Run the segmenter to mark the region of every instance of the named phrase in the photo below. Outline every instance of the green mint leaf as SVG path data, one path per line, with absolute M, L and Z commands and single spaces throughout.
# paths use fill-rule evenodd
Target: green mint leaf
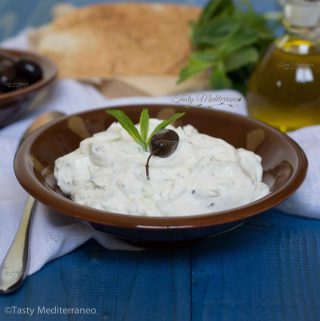
M 147 108 L 144 108 L 142 112 L 141 111 L 140 120 L 140 134 L 141 138 L 145 145 L 145 147 L 147 147 L 146 143 L 149 127 L 149 113 Z
M 213 68 L 212 73 L 210 79 L 210 83 L 213 88 L 218 89 L 226 88 L 230 88 L 232 87 L 232 83 L 230 79 L 228 77 L 226 73 L 225 67 L 222 62 L 220 64 L 215 67 L 217 68 Z
M 137 129 L 134 124 L 131 120 L 125 113 L 120 110 L 112 109 L 108 110 L 106 110 L 106 112 L 116 118 L 117 120 L 120 124 L 134 140 L 136 142 L 145 149 L 145 144 L 140 135 Z
M 161 122 L 153 131 L 149 137 L 147 141 L 147 142 L 148 147 L 153 136 L 154 135 L 160 131 L 162 129 L 166 128 L 167 126 L 175 121 L 180 118 L 184 116 L 185 113 L 184 112 L 182 113 L 177 113 L 172 116 L 168 119 Z
M 180 83 L 197 74 L 198 74 L 211 67 L 212 63 L 207 61 L 199 60 L 201 59 L 193 58 L 191 57 L 187 65 L 181 69 L 177 83 Z
M 208 50 L 197 51 L 192 54 L 192 61 L 201 62 L 216 63 L 219 59 L 220 61 L 221 57 L 219 51 L 215 49 L 206 49 Z
M 236 33 L 231 36 L 219 49 L 222 55 L 226 56 L 245 47 L 252 45 L 258 41 L 259 37 L 259 36 L 257 32 L 253 30 L 249 29 L 243 29 L 245 30 L 240 30 Z
M 256 63 L 259 57 L 259 55 L 257 49 L 253 47 L 248 47 L 237 51 L 228 56 L 225 60 L 225 64 L 226 70 L 227 72 L 234 71 L 248 64 L 252 64 Z
M 241 24 L 239 21 L 231 19 L 227 16 L 221 16 L 209 21 L 204 24 L 200 26 L 196 25 L 193 30 L 192 39 L 192 44 L 197 47 L 204 47 L 209 46 L 210 48 L 222 45 L 226 41 L 236 32 L 241 28 Z
M 232 1 L 233 0 L 215 0 L 208 2 L 208 3 L 203 10 L 199 20 L 199 24 L 200 24 L 211 19 L 220 15 L 227 14 L 225 13 L 229 14 L 233 12 L 234 8 Z

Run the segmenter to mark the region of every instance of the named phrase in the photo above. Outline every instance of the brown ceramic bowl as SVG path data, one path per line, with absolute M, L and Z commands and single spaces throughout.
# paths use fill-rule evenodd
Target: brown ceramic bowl
M 143 217 L 105 212 L 77 204 L 62 193 L 57 186 L 53 174 L 54 163 L 57 158 L 78 148 L 80 141 L 98 132 L 105 130 L 115 119 L 105 113 L 105 109 L 92 110 L 73 115 L 67 116 L 37 130 L 27 138 L 18 151 L 14 163 L 16 175 L 20 183 L 30 194 L 43 203 L 67 215 L 90 222 L 101 229 L 124 238 L 135 241 L 162 242 L 182 241 L 199 238 L 215 234 L 237 226 L 246 219 L 271 208 L 288 198 L 300 185 L 303 181 L 307 170 L 307 159 L 301 148 L 291 139 L 277 130 L 257 120 L 231 113 L 224 112 L 211 109 L 194 107 L 188 108 L 169 105 L 147 106 L 152 117 L 165 118 L 175 112 L 186 112 L 185 116 L 178 120 L 178 125 L 191 124 L 197 128 L 200 132 L 223 139 L 236 147 L 242 147 L 253 151 L 261 156 L 264 170 L 264 182 L 269 185 L 271 193 L 265 197 L 247 205 L 221 212 L 181 217 Z M 124 106 L 119 108 L 126 112 L 130 118 L 137 122 L 143 106 Z
M 37 63 L 41 66 L 43 73 L 43 78 L 39 81 L 29 86 L 15 90 L 11 92 L 7 93 L 0 93 L 0 128 L 7 125 L 17 119 L 23 113 L 27 111 L 27 108 L 34 99 L 46 88 L 53 82 L 57 75 L 57 69 L 54 63 L 46 58 L 37 54 L 24 51 L 13 50 L 9 50 L 0 48 L 0 55 L 9 55 L 15 58 L 26 58 L 31 60 Z

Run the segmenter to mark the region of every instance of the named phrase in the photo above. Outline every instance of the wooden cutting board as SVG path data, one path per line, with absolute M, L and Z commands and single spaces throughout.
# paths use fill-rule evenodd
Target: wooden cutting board
M 92 84 L 104 95 L 109 98 L 113 98 L 137 96 L 167 96 L 185 92 L 189 92 L 208 89 L 208 77 L 206 74 L 202 74 L 187 81 L 181 84 L 177 84 L 177 77 L 173 76 L 121 76 L 109 78 L 93 79 L 86 79 L 81 81 Z

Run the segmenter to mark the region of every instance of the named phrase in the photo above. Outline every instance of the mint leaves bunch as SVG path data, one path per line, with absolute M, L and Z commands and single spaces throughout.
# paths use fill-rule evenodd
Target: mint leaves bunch
M 139 124 L 140 128 L 139 132 L 132 121 L 123 111 L 115 109 L 106 110 L 106 112 L 116 118 L 120 124 L 134 140 L 137 143 L 142 147 L 144 151 L 148 151 L 151 140 L 153 136 L 173 122 L 182 117 L 186 113 L 176 113 L 166 120 L 163 120 L 152 132 L 148 137 L 149 127 L 149 122 L 150 116 L 147 108 L 144 108 L 141 113 L 140 118 Z
M 274 13 L 262 15 L 254 11 L 253 7 L 249 1 L 223 0 L 211 0 L 203 10 L 199 20 L 191 26 L 191 43 L 194 49 L 189 58 L 187 65 L 181 69 L 178 82 L 182 82 L 191 77 L 204 71 L 209 70 L 210 74 L 210 86 L 216 89 L 225 88 L 234 88 L 244 92 L 246 87 L 246 83 L 254 66 L 263 54 L 265 50 L 274 40 L 274 29 L 277 27 L 281 17 L 278 13 Z

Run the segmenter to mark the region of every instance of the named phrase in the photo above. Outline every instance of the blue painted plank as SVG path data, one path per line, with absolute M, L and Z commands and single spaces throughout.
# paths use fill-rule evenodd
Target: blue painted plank
M 190 254 L 188 250 L 154 250 L 134 252 L 114 251 L 105 250 L 94 242 L 90 242 L 74 252 L 50 263 L 40 271 L 26 280 L 26 284 L 18 292 L 5 296 L 0 297 L 0 320 L 4 321 L 11 320 L 54 321 L 81 320 L 144 321 L 172 321 L 177 320 L 190 321 L 190 305 L 191 281 Z M 5 314 L 5 308 L 14 306 L 34 308 L 36 310 L 40 307 L 82 308 L 95 308 L 97 313 L 89 315 L 45 315 L 38 313 L 20 318 L 17 314 Z
M 193 320 L 209 321 L 213 320 L 236 321 L 258 320 L 287 321 L 315 321 L 320 320 L 320 276 L 319 272 L 320 264 L 319 246 L 320 242 L 320 221 L 297 218 L 274 212 L 265 214 L 250 221 L 237 230 L 218 239 L 208 240 L 193 248 L 193 283 L 192 287 L 193 291 L 192 302 Z
M 20 320 L 13 315 L 5 315 L 4 308 L 11 305 L 36 307 L 41 306 L 82 307 L 96 308 L 97 314 L 90 316 L 90 320 L 128 320 L 133 321 L 156 320 L 208 321 L 206 320 L 233 321 L 255 320 L 264 321 L 318 321 L 320 314 L 320 282 L 319 267 L 320 221 L 292 217 L 278 212 L 270 212 L 248 221 L 243 227 L 228 234 L 198 243 L 184 249 L 169 249 L 165 251 L 122 252 L 105 250 L 92 241 L 72 253 L 50 263 L 43 269 L 29 278 L 21 290 L 9 296 L 0 297 L 0 320 Z M 88 316 L 56 316 L 46 316 L 45 320 L 88 320 Z M 35 315 L 21 320 L 43 320 L 43 316 Z

